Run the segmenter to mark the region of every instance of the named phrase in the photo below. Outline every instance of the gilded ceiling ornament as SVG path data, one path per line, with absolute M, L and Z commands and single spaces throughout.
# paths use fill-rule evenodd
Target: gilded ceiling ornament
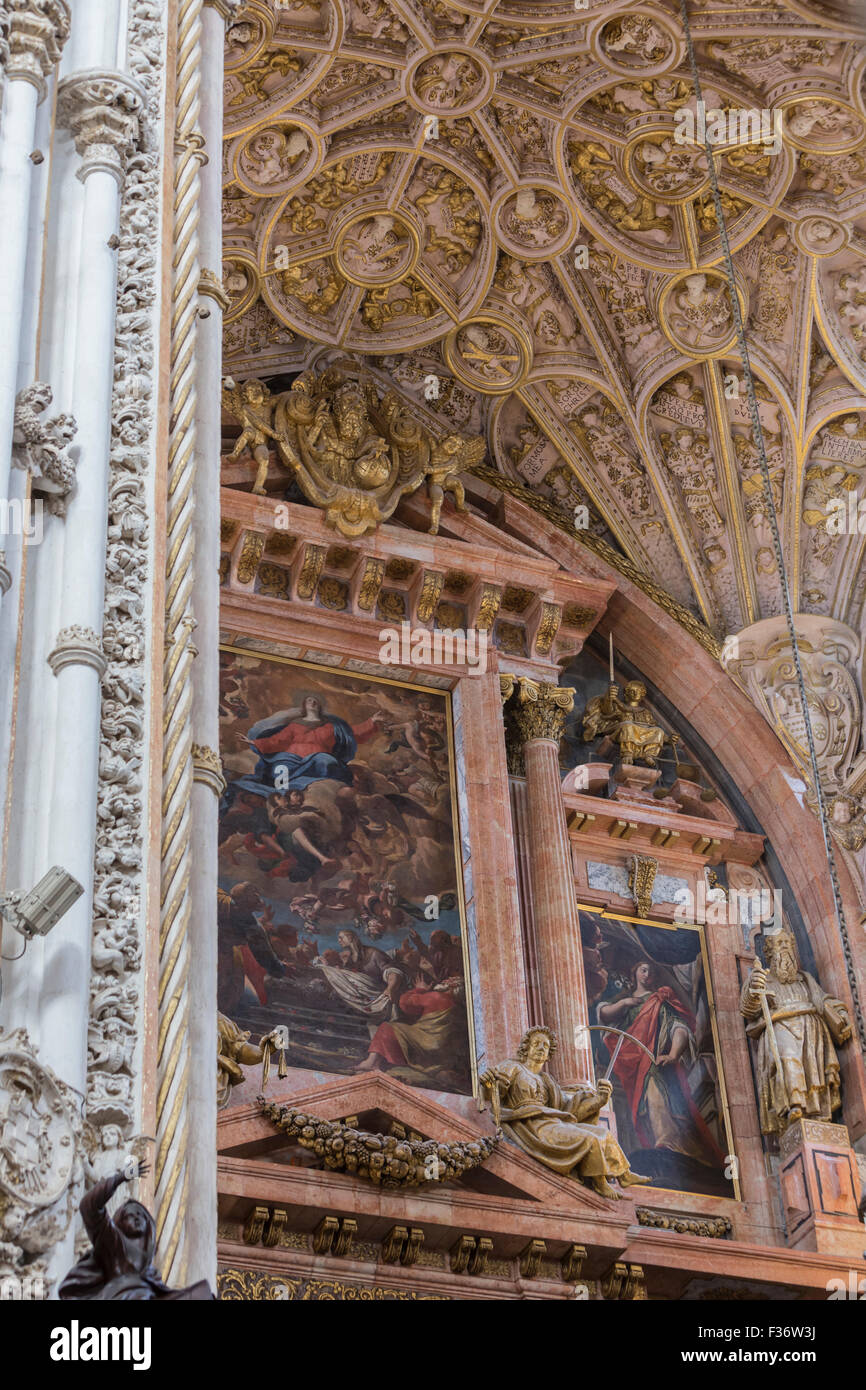
M 731 350 L 737 338 L 727 280 L 722 270 L 705 269 L 681 272 L 665 284 L 660 294 L 658 312 L 662 331 L 680 351 L 692 357 L 703 358 L 721 355 Z M 738 285 L 742 317 L 747 318 L 745 293 Z
M 807 216 L 794 224 L 793 233 L 798 246 L 806 254 L 816 257 L 833 256 L 848 242 L 849 230 L 845 224 L 826 214 Z
M 292 188 L 304 185 L 320 159 L 320 143 L 310 130 L 290 122 L 255 131 L 241 141 L 234 159 L 234 167 L 237 179 L 248 191 L 270 197 L 289 192 Z
M 542 187 L 522 187 L 515 193 L 509 194 L 494 212 L 494 219 L 501 245 L 512 254 L 527 260 L 545 260 L 562 250 L 574 239 L 576 223 L 573 211 L 558 194 Z
M 669 16 L 643 11 L 639 13 L 626 13 L 602 24 L 593 36 L 592 45 L 603 64 L 614 72 L 626 75 L 658 73 L 675 64 L 682 53 L 683 43 L 675 38 Z
M 228 298 L 228 306 L 224 310 L 224 322 L 230 322 L 240 318 L 247 312 L 258 298 L 260 291 L 260 281 L 257 267 L 246 256 L 228 255 L 223 258 L 222 269 L 222 286 Z
M 648 132 L 642 131 L 628 147 L 625 157 L 625 168 L 629 177 L 640 190 L 666 203 L 688 201 L 704 189 L 708 181 L 706 155 L 702 148 L 675 142 L 673 128 Z
M 784 106 L 783 136 L 796 148 L 810 153 L 827 154 L 841 154 L 863 147 L 866 137 L 866 120 L 846 102 L 822 94 L 794 98 Z
M 421 110 L 434 114 L 462 115 L 480 105 L 487 96 L 492 84 L 492 76 L 476 54 L 451 50 L 423 58 L 410 72 L 407 90 Z
M 527 334 L 514 325 L 491 316 L 474 320 L 453 329 L 445 341 L 444 350 L 447 364 L 457 377 L 468 385 L 486 394 L 506 394 L 522 383 L 529 370 L 532 358 L 531 343 Z
M 414 266 L 419 252 L 419 238 L 417 230 L 407 218 L 385 210 L 376 211 L 371 209 L 346 225 L 340 233 L 336 245 L 336 263 L 344 278 L 354 284 L 374 287 L 391 285 L 403 279 Z
M 345 1172 L 370 1181 L 385 1190 L 421 1186 L 428 1182 L 451 1182 L 484 1163 L 498 1143 L 499 1135 L 467 1141 L 442 1141 L 406 1138 L 364 1131 L 337 1120 L 327 1121 L 284 1106 L 266 1103 L 259 1097 L 260 1110 L 276 1127 L 322 1160 L 322 1166 L 332 1171 Z

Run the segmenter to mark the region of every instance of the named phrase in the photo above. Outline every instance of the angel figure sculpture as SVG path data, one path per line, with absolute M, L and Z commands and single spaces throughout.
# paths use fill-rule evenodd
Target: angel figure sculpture
M 224 383 L 222 394 L 222 402 L 225 409 L 242 424 L 242 431 L 228 457 L 231 461 L 240 458 L 248 448 L 257 464 L 257 472 L 252 491 L 257 495 L 264 495 L 270 459 L 269 441 L 277 439 L 273 424 L 275 399 L 264 384 L 253 379 L 237 385 L 229 376 Z

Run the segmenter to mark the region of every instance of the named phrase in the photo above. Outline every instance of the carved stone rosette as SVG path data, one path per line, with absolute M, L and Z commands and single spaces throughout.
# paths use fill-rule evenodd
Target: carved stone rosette
M 4 64 L 8 78 L 28 81 L 36 87 L 41 99 L 45 95 L 46 87 L 45 79 L 59 60 L 70 30 L 70 11 L 67 0 L 7 0 L 5 9 L 6 28 Z
M 0 1036 L 0 1279 L 10 1275 L 44 1275 L 47 1254 L 66 1233 L 79 1200 L 83 1180 L 80 1097 L 50 1070 L 40 1064 L 24 1028 Z
M 128 157 L 139 144 L 141 132 L 141 120 L 146 104 L 146 92 L 139 81 L 123 73 L 96 69 L 76 74 L 59 83 L 57 117 L 60 125 L 70 130 L 83 161 L 78 177 L 83 181 L 92 172 L 99 169 L 109 173 L 122 185 Z

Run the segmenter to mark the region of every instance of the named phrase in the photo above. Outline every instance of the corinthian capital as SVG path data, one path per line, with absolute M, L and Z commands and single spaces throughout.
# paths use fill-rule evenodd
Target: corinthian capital
M 98 169 L 108 172 L 122 185 L 126 160 L 139 141 L 141 116 L 145 106 L 146 94 L 141 85 L 128 74 L 95 69 L 78 73 L 60 82 L 57 115 L 59 124 L 68 128 L 74 137 L 76 149 L 84 160 L 77 176 L 83 181 L 92 172 Z
M 2 7 L 6 12 L 6 36 L 3 42 L 3 60 L 9 78 L 29 81 L 38 89 L 41 99 L 45 93 L 45 79 L 59 59 L 70 29 L 70 12 L 67 0 L 7 0 Z
M 514 725 L 519 741 L 523 744 L 540 739 L 549 739 L 558 743 L 563 734 L 566 716 L 573 708 L 575 690 L 571 688 L 521 677 L 517 682 L 516 698 L 513 707 Z

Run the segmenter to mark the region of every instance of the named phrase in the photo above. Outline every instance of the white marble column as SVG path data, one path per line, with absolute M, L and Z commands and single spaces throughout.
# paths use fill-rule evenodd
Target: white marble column
M 37 109 L 47 90 L 47 79 L 58 60 L 70 28 L 69 7 L 65 0 L 31 0 L 13 9 L 9 17 L 8 51 L 0 137 L 0 260 L 3 273 L 3 292 L 0 296 L 0 500 L 10 496 L 11 451 L 16 393 L 18 386 L 21 329 L 24 303 L 29 236 L 30 196 L 33 167 L 31 157 L 36 145 Z M 0 603 L 14 577 L 0 556 Z
M 201 267 L 199 320 L 196 338 L 196 458 L 194 532 L 195 562 L 193 589 L 197 655 L 193 670 L 193 753 L 191 911 L 189 934 L 191 956 L 190 1005 L 189 1171 L 194 1175 L 188 1198 L 187 1270 L 190 1281 L 205 1278 L 215 1288 L 217 1231 L 216 1132 L 217 1115 L 214 1064 L 217 1048 L 217 953 L 216 924 L 218 800 L 223 784 L 218 753 L 219 595 L 222 310 L 227 302 L 220 281 L 222 253 L 222 189 L 223 63 L 226 21 L 236 12 L 238 0 L 207 0 L 202 11 L 200 124 L 207 160 L 200 172 L 199 258 Z
M 58 750 L 51 797 L 48 860 L 63 865 L 85 888 L 84 894 L 55 927 L 46 944 L 41 1006 L 42 1056 L 69 1083 L 85 1093 L 87 1066 L 87 1002 L 89 997 L 102 674 L 105 668 L 101 645 L 105 583 L 109 465 L 116 301 L 116 248 L 120 194 L 126 155 L 136 142 L 143 95 L 139 84 L 125 74 L 98 69 L 75 73 L 61 82 L 57 119 L 71 130 L 82 161 L 78 176 L 84 187 L 72 397 L 78 425 L 78 486 L 68 509 L 58 632 L 48 659 L 57 681 L 57 711 L 67 733 Z

